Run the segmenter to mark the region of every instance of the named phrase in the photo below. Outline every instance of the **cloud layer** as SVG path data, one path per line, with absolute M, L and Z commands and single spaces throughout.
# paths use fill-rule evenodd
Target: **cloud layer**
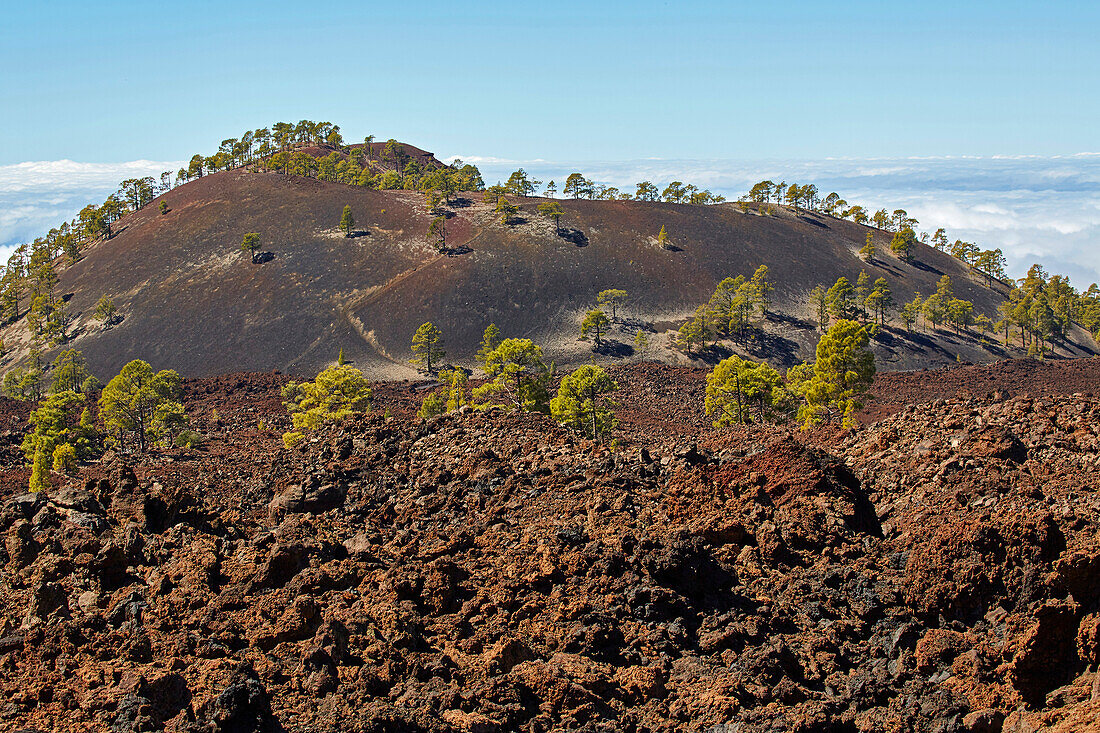
M 479 166 L 487 183 L 506 180 L 511 171 L 521 166 L 538 179 L 562 181 L 573 170 L 599 182 L 631 192 L 635 183 L 647 179 L 662 186 L 673 179 L 693 183 L 734 199 L 761 179 L 816 184 L 823 194 L 834 190 L 850 202 L 873 208 L 904 208 L 929 231 L 945 226 L 949 236 L 1004 249 L 1011 274 L 1021 274 L 1032 262 L 1042 262 L 1050 271 L 1068 274 L 1080 288 L 1100 278 L 1100 152 L 1066 156 L 966 157 L 738 161 L 650 159 L 596 162 L 515 161 L 473 156 L 458 156 Z M 180 162 L 135 161 L 115 164 L 82 163 L 64 160 L 0 165 L 0 253 L 4 258 L 17 243 L 28 241 L 73 216 L 87 203 L 98 203 L 116 189 L 120 180 L 179 169 Z
M 88 203 L 101 203 L 108 195 L 117 190 L 121 180 L 151 175 L 157 178 L 163 170 L 176 171 L 180 166 L 180 162 L 162 162 L 143 160 L 112 164 L 74 162 L 70 160 L 28 162 L 0 166 L 0 252 L 5 260 L 14 246 L 42 235 L 62 222 L 71 219 Z

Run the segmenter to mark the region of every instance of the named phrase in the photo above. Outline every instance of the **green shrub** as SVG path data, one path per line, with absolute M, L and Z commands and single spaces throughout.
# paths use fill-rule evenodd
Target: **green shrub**
M 190 449 L 195 449 L 201 447 L 205 442 L 204 436 L 197 432 L 192 430 L 184 430 L 177 435 L 174 442 L 177 447 L 182 447 Z
M 447 395 L 443 392 L 431 392 L 424 397 L 419 412 L 419 416 L 426 419 L 432 417 L 444 414 L 447 408 Z

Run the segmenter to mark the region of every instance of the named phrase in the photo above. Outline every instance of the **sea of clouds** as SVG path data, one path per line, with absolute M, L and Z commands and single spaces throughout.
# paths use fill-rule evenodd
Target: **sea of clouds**
M 474 156 L 456 156 L 479 166 L 487 183 L 503 182 L 516 167 L 523 167 L 537 179 L 563 181 L 570 172 L 579 171 L 592 180 L 632 192 L 635 183 L 646 179 L 662 187 L 672 179 L 694 184 L 734 199 L 760 179 L 816 184 L 823 195 L 834 190 L 851 204 L 859 203 L 871 210 L 903 208 L 919 220 L 922 231 L 945 227 L 950 238 L 976 242 L 984 248 L 1002 247 L 1011 274 L 1020 275 L 1034 262 L 1042 262 L 1049 271 L 1067 274 L 1079 288 L 1100 280 L 1100 152 L 1064 156 L 966 157 L 738 161 L 653 159 L 601 162 L 516 161 Z M 0 165 L 0 255 L 4 258 L 17 243 L 28 241 L 73 216 L 87 203 L 100 203 L 123 179 L 178 170 L 180 162 L 135 161 L 115 164 L 82 163 L 65 160 Z
M 44 234 L 50 229 L 70 220 L 88 203 L 100 204 L 112 193 L 117 191 L 122 180 L 151 176 L 158 180 L 163 171 L 177 171 L 182 165 L 178 162 L 162 162 L 142 160 L 119 163 L 87 163 L 68 160 L 26 162 L 0 166 L 0 253 L 5 261 L 14 247 Z

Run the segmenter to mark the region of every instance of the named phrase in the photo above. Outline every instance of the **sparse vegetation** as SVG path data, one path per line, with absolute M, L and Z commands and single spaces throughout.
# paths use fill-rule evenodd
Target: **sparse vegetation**
M 658 245 L 664 249 L 671 249 L 673 246 L 671 242 L 665 226 L 663 224 L 656 237 Z

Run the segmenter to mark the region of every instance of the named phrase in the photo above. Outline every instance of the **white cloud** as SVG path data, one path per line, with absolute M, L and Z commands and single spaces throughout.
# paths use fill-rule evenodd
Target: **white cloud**
M 88 163 L 61 160 L 57 161 L 34 161 L 0 166 L 0 254 L 5 260 L 13 247 L 19 243 L 31 240 L 74 216 L 88 203 L 101 203 L 124 179 L 148 176 L 158 177 L 162 171 L 177 171 L 182 163 L 141 160 L 119 163 Z

